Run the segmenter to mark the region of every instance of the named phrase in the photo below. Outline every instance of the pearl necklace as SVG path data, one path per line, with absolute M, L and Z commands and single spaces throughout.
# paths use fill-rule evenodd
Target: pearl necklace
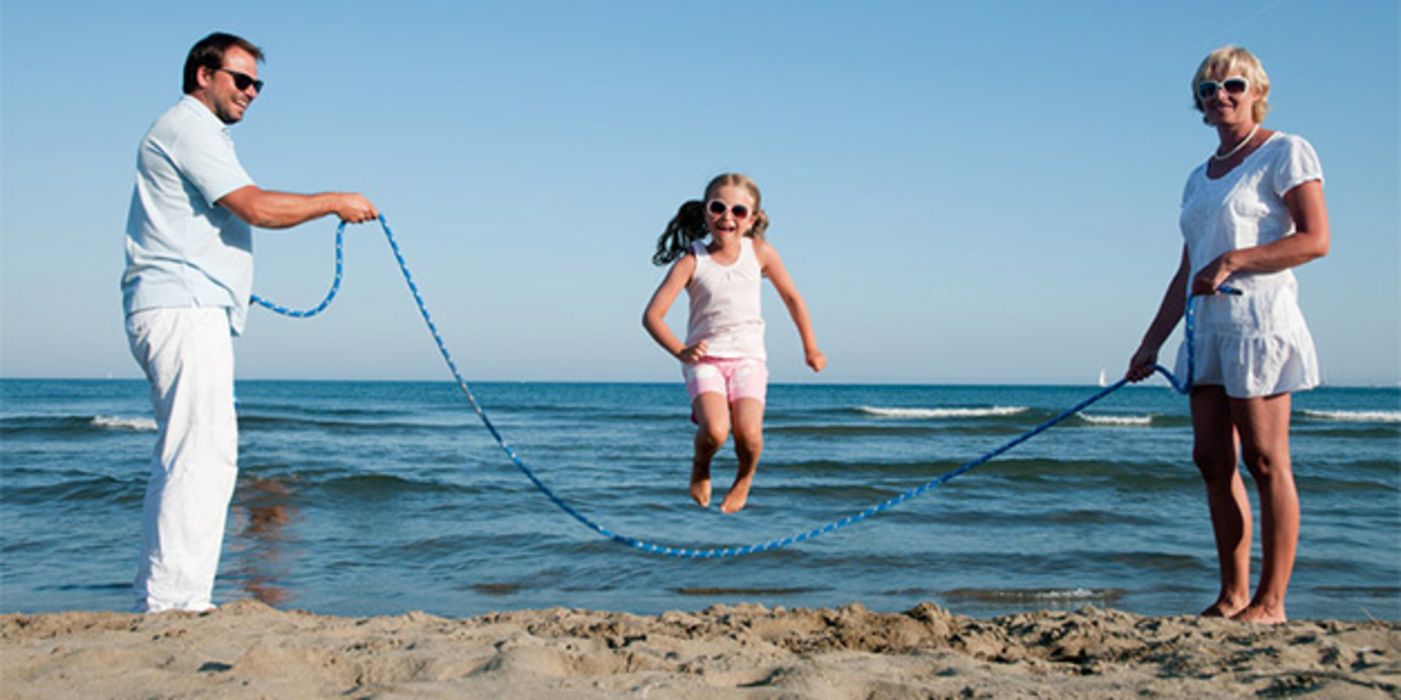
M 1247 145 L 1252 139 L 1258 130 L 1260 125 L 1257 123 L 1247 135 L 1244 139 L 1243 139 L 1234 147 L 1224 154 L 1212 154 L 1211 159 L 1217 161 L 1223 161 L 1229 159 Z

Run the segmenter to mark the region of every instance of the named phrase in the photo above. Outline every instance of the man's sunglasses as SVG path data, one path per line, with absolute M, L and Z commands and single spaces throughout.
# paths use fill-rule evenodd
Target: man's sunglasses
M 717 216 L 722 216 L 727 210 L 726 202 L 716 199 L 708 201 L 707 208 L 710 213 Z M 750 213 L 749 208 L 742 204 L 736 204 L 727 208 L 735 219 L 744 219 L 748 217 Z
M 1228 94 L 1235 95 L 1244 93 L 1249 89 L 1250 83 L 1248 79 L 1243 77 L 1232 77 L 1221 81 L 1205 80 L 1196 84 L 1196 93 L 1199 99 L 1205 100 L 1214 97 L 1223 88 Z
M 222 67 L 215 69 L 228 73 L 232 78 L 237 89 L 241 91 L 246 91 L 250 86 L 254 87 L 257 92 L 262 93 L 265 82 L 241 72 Z

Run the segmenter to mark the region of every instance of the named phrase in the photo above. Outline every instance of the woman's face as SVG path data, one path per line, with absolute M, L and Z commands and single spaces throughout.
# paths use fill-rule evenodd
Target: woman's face
M 1198 83 L 1199 89 L 1203 82 L 1214 81 L 1217 87 L 1211 94 L 1202 97 L 1199 91 L 1200 103 L 1207 120 L 1211 124 L 1221 126 L 1254 125 L 1254 105 L 1258 98 L 1257 86 L 1246 80 L 1246 90 L 1232 90 L 1244 77 L 1238 69 L 1229 69 L 1217 67 L 1208 72 L 1203 81 Z

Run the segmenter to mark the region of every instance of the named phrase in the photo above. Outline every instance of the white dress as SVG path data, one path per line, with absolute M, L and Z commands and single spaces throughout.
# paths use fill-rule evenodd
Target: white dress
M 1244 292 L 1240 296 L 1221 294 L 1199 298 L 1195 315 L 1195 385 L 1221 385 L 1232 398 L 1258 397 L 1311 389 L 1319 384 L 1319 369 L 1314 344 L 1298 304 L 1297 281 L 1290 269 L 1272 273 L 1236 273 L 1225 283 Z M 1207 178 L 1205 162 L 1190 174 L 1183 195 L 1180 225 L 1186 243 L 1192 276 L 1225 252 L 1274 242 L 1296 231 L 1283 197 L 1288 191 L 1305 182 L 1324 179 L 1318 157 L 1308 142 L 1298 136 L 1277 132 L 1233 169 L 1218 179 Z M 1187 369 L 1185 337 L 1176 361 L 1177 376 L 1185 376 Z

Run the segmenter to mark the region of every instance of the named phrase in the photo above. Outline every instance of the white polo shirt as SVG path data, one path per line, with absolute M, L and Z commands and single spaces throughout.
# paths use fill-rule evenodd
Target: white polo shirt
M 230 192 L 254 183 L 238 161 L 228 129 L 203 103 L 187 95 L 157 119 L 140 143 L 136 179 L 126 229 L 126 268 L 121 282 L 125 315 L 149 308 L 192 307 L 226 307 L 232 333 L 238 335 L 244 327 L 251 290 L 253 270 L 251 226 L 215 203 Z

